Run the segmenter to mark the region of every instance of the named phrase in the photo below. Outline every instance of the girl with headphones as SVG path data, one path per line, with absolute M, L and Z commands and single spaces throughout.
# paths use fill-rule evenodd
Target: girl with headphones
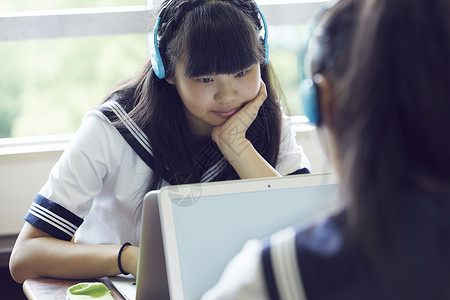
M 450 172 L 450 33 L 450 0 L 411 1 L 407 0 L 340 0 L 320 15 L 307 43 L 302 57 L 305 76 L 302 88 L 311 118 L 318 124 L 320 130 L 328 133 L 327 143 L 331 151 L 330 159 L 341 178 L 340 193 L 341 206 L 320 221 L 302 228 L 289 228 L 275 234 L 266 242 L 254 240 L 248 242 L 242 251 L 230 262 L 218 284 L 204 295 L 203 299 L 334 299 L 450 299 Z
M 68 148 L 53 169 L 47 182 L 39 192 L 25 217 L 26 222 L 17 240 L 10 262 L 11 273 L 16 281 L 21 282 L 28 278 L 43 276 L 61 278 L 91 278 L 126 273 L 136 274 L 139 248 L 139 221 L 143 196 L 147 191 L 158 189 L 165 185 L 308 173 L 309 163 L 281 111 L 274 78 L 268 63 L 269 54 L 266 19 L 254 1 L 246 0 L 229 1 L 189 0 L 165 0 L 160 10 L 154 31 L 155 50 L 149 61 L 137 75 L 116 86 L 98 109 L 87 113 L 80 128 Z

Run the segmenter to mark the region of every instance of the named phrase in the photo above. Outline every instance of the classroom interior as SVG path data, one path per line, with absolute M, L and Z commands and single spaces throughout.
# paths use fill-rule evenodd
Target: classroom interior
M 47 179 L 50 170 L 64 150 L 72 135 L 70 131 L 66 134 L 12 137 L 0 138 L 0 190 L 2 194 L 0 216 L 0 284 L 2 292 L 6 292 L 6 299 L 26 299 L 22 291 L 22 286 L 14 282 L 9 274 L 8 261 L 14 242 L 23 224 L 23 218 L 36 194 Z M 158 7 L 160 0 L 144 0 L 140 3 L 127 6 L 114 4 L 106 7 L 62 9 L 49 8 L 42 10 L 33 6 L 31 10 L 11 11 L 9 6 L 0 7 L 0 45 L 19 41 L 79 38 L 85 36 L 107 36 L 117 34 L 148 33 L 146 17 L 151 12 L 153 7 Z M 266 17 L 270 27 L 304 24 L 328 1 L 314 0 L 259 0 L 258 2 Z M 327 161 L 322 151 L 315 127 L 309 124 L 303 115 L 291 115 L 290 119 L 298 144 L 302 146 L 312 165 L 311 173 L 320 173 L 332 171 L 332 167 Z M 121 23 L 120 27 L 111 25 Z M 44 0 L 39 5 L 45 6 Z M 294 37 L 285 36 L 288 40 Z

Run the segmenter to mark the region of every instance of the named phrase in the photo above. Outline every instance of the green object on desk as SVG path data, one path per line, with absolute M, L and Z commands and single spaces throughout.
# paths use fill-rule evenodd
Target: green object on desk
M 67 293 L 66 300 L 87 300 L 94 299 L 109 300 L 113 300 L 113 297 L 108 289 L 103 283 L 99 282 L 82 282 L 72 286 L 67 289 Z

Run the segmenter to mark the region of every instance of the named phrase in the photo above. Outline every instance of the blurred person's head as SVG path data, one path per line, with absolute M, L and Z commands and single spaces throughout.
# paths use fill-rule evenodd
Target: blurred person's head
M 306 77 L 312 80 L 317 91 L 318 108 L 316 112 L 320 131 L 329 132 L 329 144 L 332 149 L 332 159 L 341 178 L 343 195 L 348 202 L 352 229 L 364 243 L 389 247 L 395 239 L 396 220 L 404 208 L 397 203 L 400 194 L 407 192 L 437 193 L 450 187 L 450 178 L 450 0 L 411 1 L 407 0 L 373 0 L 361 1 L 341 0 L 321 15 L 312 33 L 303 61 Z

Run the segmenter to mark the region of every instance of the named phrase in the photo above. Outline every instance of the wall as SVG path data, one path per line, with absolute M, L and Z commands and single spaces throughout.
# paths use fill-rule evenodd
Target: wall
M 0 235 L 18 233 L 23 225 L 23 217 L 27 211 L 36 194 L 45 182 L 52 167 L 62 152 L 60 151 L 43 152 L 5 155 L 0 155 L 0 187 L 1 195 L 0 204 L 2 208 L 0 211 Z

